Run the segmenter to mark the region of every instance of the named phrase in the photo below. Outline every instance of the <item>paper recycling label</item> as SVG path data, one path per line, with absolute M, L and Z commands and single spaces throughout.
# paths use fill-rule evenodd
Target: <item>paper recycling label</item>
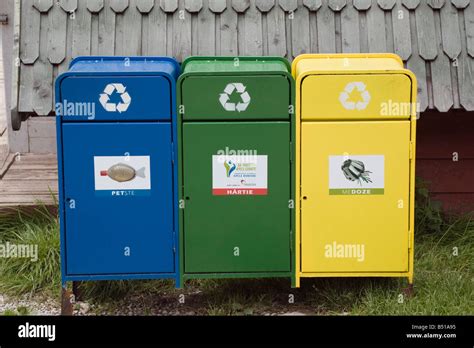
M 353 155 L 339 156 L 331 155 L 329 158 L 329 195 L 384 195 L 384 155 Z
M 268 191 L 267 180 L 267 168 L 268 160 L 266 155 L 244 156 L 234 156 L 212 155 L 212 191 L 213 195 L 267 195 Z

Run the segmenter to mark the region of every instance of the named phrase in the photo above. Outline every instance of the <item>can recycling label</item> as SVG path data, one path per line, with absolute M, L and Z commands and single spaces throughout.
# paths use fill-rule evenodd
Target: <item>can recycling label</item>
M 268 160 L 266 155 L 244 156 L 234 156 L 212 155 L 212 191 L 213 195 L 267 195 L 268 191 L 267 182 L 267 168 Z
M 329 158 L 329 195 L 384 195 L 384 155 L 348 155 L 344 156 L 332 155 Z
M 94 176 L 96 193 L 100 195 L 115 196 L 124 196 L 149 195 L 151 190 L 150 169 L 150 156 L 94 156 Z

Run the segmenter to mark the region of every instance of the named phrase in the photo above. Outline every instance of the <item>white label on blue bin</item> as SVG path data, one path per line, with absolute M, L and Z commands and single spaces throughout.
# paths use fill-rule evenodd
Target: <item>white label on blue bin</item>
M 113 196 L 134 196 L 138 195 L 149 194 L 151 189 L 150 170 L 150 156 L 94 156 L 94 167 L 95 189 L 97 193 Z

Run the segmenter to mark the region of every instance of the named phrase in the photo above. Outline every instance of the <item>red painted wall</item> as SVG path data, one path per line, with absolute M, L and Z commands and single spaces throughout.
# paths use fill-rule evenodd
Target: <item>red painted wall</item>
M 458 213 L 474 211 L 474 112 L 458 111 L 452 111 L 448 113 L 430 112 L 422 113 L 417 125 L 417 164 L 416 175 L 429 182 L 429 188 L 433 199 L 441 201 L 445 211 Z M 458 153 L 458 161 L 453 161 L 454 153 Z

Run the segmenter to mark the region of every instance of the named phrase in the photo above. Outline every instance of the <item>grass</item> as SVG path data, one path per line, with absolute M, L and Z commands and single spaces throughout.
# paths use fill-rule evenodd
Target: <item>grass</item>
M 60 285 L 60 270 L 59 233 L 58 220 L 43 205 L 31 212 L 14 212 L 0 215 L 0 244 L 7 245 L 28 245 L 37 248 L 37 262 L 29 258 L 0 258 L 0 292 L 12 295 L 19 295 L 27 293 L 47 292 L 45 293 L 57 292 Z
M 406 279 L 380 278 L 327 278 L 303 279 L 300 289 L 291 289 L 289 279 L 229 279 L 188 281 L 184 290 L 175 290 L 171 280 L 85 282 L 81 286 L 81 293 L 86 300 L 99 306 L 102 311 L 114 313 L 121 307 L 127 307 L 139 299 L 144 302 L 142 314 L 152 315 L 157 307 L 167 308 L 167 312 L 191 313 L 209 315 L 259 315 L 273 313 L 300 312 L 308 314 L 365 315 L 474 315 L 474 221 L 469 217 L 447 217 L 442 214 L 440 205 L 430 200 L 427 191 L 422 183 L 417 184 L 416 234 L 415 240 L 415 293 L 413 297 L 405 296 Z M 39 258 L 37 262 L 31 262 L 24 259 L 0 259 L 0 292 L 13 296 L 28 293 L 56 296 L 60 290 L 59 235 L 57 218 L 41 208 L 30 214 L 11 214 L 0 217 L 0 243 L 37 244 L 39 249 Z M 27 310 L 19 309 L 15 311 L 5 311 L 4 315 L 28 314 Z M 177 300 L 179 294 L 185 294 L 186 302 L 182 305 Z

